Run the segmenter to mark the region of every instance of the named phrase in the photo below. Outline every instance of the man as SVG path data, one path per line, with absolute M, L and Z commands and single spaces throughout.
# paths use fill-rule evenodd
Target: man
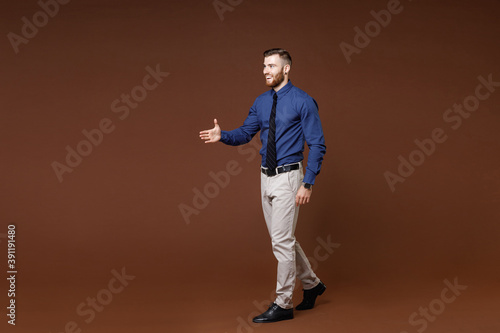
M 221 142 L 234 146 L 248 143 L 259 130 L 262 144 L 261 191 L 262 206 L 268 230 L 271 237 L 273 252 L 278 262 L 276 299 L 266 311 L 252 320 L 257 323 L 274 322 L 293 318 L 292 295 L 297 277 L 301 280 L 305 297 L 295 310 L 304 310 L 313 308 L 317 297 L 325 291 L 326 287 L 314 273 L 305 254 L 294 235 L 300 205 L 309 203 L 315 178 L 319 173 L 326 148 L 317 103 L 303 91 L 293 86 L 289 78 L 292 61 L 289 53 L 282 49 L 271 49 L 264 52 L 264 65 L 263 72 L 267 86 L 272 88 L 257 98 L 242 126 L 232 131 L 222 131 L 214 118 L 214 129 L 200 131 L 200 138 L 207 143 Z M 302 162 L 305 141 L 309 148 L 308 161 L 304 177 Z

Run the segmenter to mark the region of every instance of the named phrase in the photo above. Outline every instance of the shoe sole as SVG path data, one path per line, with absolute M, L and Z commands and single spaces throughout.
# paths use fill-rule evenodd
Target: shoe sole
M 281 321 L 294 319 L 294 317 L 289 317 L 291 318 L 285 318 L 276 320 L 268 321 L 259 321 L 251 320 L 255 323 L 263 324 L 264 323 L 272 323 Z

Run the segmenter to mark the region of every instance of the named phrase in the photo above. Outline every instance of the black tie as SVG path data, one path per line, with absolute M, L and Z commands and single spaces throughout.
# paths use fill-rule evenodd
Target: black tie
M 275 139 L 276 125 L 275 121 L 276 119 L 276 115 L 277 95 L 275 92 L 273 95 L 273 103 L 269 120 L 269 128 L 267 145 L 266 158 L 266 167 L 272 170 L 275 170 L 277 166 L 276 153 L 276 143 Z

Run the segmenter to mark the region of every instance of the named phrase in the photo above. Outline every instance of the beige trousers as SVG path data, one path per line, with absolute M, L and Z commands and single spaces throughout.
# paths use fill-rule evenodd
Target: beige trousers
M 300 169 L 294 170 L 270 177 L 261 172 L 261 196 L 264 215 L 272 243 L 272 250 L 278 262 L 277 275 L 276 298 L 275 303 L 281 307 L 287 309 L 293 308 L 292 297 L 296 278 L 300 279 L 305 290 L 314 288 L 320 281 L 314 273 L 308 260 L 304 252 L 294 236 L 299 210 L 295 203 L 295 197 L 304 177 L 302 163 Z

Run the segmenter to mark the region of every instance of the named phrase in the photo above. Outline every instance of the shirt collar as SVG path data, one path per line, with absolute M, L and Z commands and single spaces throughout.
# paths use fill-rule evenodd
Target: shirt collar
M 278 95 L 278 99 L 282 98 L 284 96 L 294 87 L 290 79 L 288 82 L 288 83 L 277 92 L 275 93 Z M 275 92 L 274 89 L 271 88 L 270 93 L 272 97 Z

